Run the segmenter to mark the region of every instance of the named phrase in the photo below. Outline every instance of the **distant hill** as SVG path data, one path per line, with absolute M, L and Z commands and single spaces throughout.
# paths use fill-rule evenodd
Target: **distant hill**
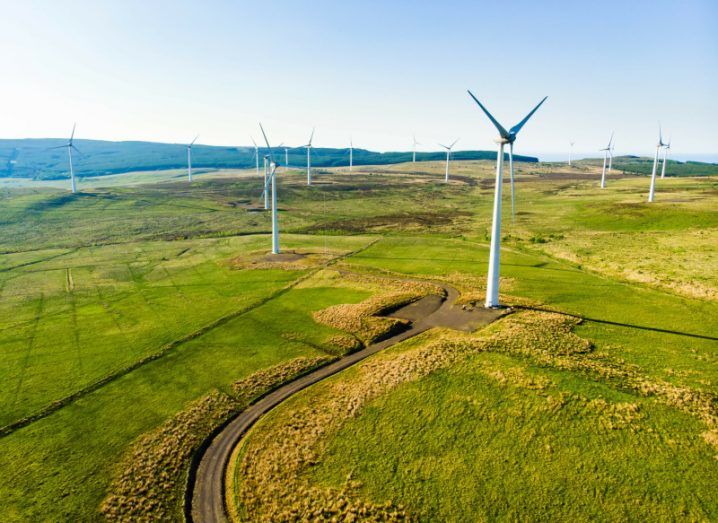
M 693 161 L 688 161 L 684 162 L 672 160 L 669 158 L 666 167 L 666 176 L 686 177 L 687 176 L 713 176 L 718 175 L 718 164 Z M 653 158 L 626 155 L 624 156 L 615 156 L 613 162 L 613 170 L 629 174 L 650 175 L 652 171 L 653 163 Z M 577 164 L 602 165 L 603 159 L 588 159 L 576 161 Z M 660 175 L 662 165 L 659 163 L 657 174 Z
M 187 156 L 185 145 L 134 141 L 117 142 L 93 140 L 76 140 L 75 144 L 82 154 L 73 154 L 73 164 L 76 175 L 82 177 L 107 175 L 133 171 L 178 168 L 186 166 Z M 67 143 L 65 139 L 0 139 L 0 177 L 17 177 L 37 179 L 56 179 L 69 177 L 67 149 L 50 149 Z M 197 168 L 250 168 L 255 165 L 253 147 L 232 147 L 195 145 L 192 149 L 192 165 Z M 361 149 L 354 149 L 354 165 L 377 165 L 411 161 L 411 152 L 388 152 L 382 153 Z M 312 165 L 318 167 L 332 167 L 348 165 L 349 149 L 314 148 L 312 152 Z M 497 154 L 492 151 L 457 151 L 451 157 L 457 160 L 471 160 L 494 159 Z M 289 166 L 301 167 L 306 164 L 306 150 L 302 148 L 289 148 Z M 417 161 L 444 160 L 445 152 L 417 152 Z M 537 162 L 535 157 L 515 155 L 516 161 Z M 284 150 L 275 149 L 279 163 L 284 163 Z M 267 150 L 260 147 L 260 156 Z

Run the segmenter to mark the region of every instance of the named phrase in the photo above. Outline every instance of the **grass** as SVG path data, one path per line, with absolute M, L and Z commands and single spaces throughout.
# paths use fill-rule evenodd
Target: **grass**
M 232 320 L 207 334 L 182 345 L 162 359 L 151 362 L 47 417 L 2 439 L 3 450 L 0 466 L 4 472 L 0 485 L 5 501 L 5 519 L 43 519 L 44 515 L 53 514 L 59 519 L 81 519 L 95 513 L 112 476 L 113 464 L 117 462 L 126 446 L 140 434 L 156 426 L 179 410 L 188 402 L 217 388 L 228 390 L 232 383 L 258 370 L 289 359 L 304 356 L 311 357 L 323 354 L 322 347 L 336 331 L 314 324 L 310 312 L 336 303 L 362 299 L 367 295 L 343 289 L 339 292 L 326 288 L 292 290 L 260 307 Z M 291 332 L 302 332 L 304 340 L 286 337 Z M 43 486 L 39 496 L 27 496 L 39 485 Z
M 718 477 L 712 450 L 696 436 L 701 430 L 698 423 L 685 414 L 580 378 L 536 368 L 502 355 L 482 354 L 459 366 L 440 371 L 416 383 L 407 384 L 366 406 L 359 417 L 347 423 L 329 444 L 325 457 L 311 475 L 322 484 L 341 485 L 349 474 L 362 484 L 361 493 L 372 500 L 394 499 L 423 521 L 534 520 L 714 519 L 718 514 L 712 489 Z M 623 405 L 636 405 L 633 417 L 621 413 Z M 560 406 L 551 402 L 561 397 Z
M 110 376 L 109 382 L 0 440 L 0 516 L 4 521 L 93 519 L 126 448 L 139 436 L 156 429 L 191 402 L 264 368 L 296 358 L 336 354 L 338 330 L 314 322 L 313 314 L 334 305 L 360 302 L 384 290 L 377 286 L 358 286 L 327 270 L 311 275 L 327 258 L 360 250 L 335 268 L 450 280 L 473 296 L 480 296 L 485 273 L 491 208 L 493 162 L 453 162 L 451 184 L 443 184 L 443 162 L 426 162 L 391 166 L 317 171 L 315 187 L 306 188 L 302 171 L 283 172 L 280 181 L 280 219 L 283 249 L 312 253 L 303 266 L 257 269 L 234 261 L 257 258 L 268 247 L 268 213 L 256 212 L 260 185 L 250 171 L 221 171 L 201 173 L 190 189 L 181 181 L 183 172 L 137 173 L 83 181 L 80 195 L 37 185 L 0 189 L 0 426 L 11 423 Z M 372 399 L 356 419 L 327 440 L 330 460 L 320 462 L 312 481 L 336 487 L 347 470 L 356 470 L 368 500 L 393 500 L 432 519 L 460 518 L 461 499 L 487 518 L 512 517 L 498 489 L 480 505 L 481 479 L 469 480 L 448 509 L 442 493 L 477 460 L 485 460 L 489 479 L 510 444 L 523 447 L 526 459 L 509 465 L 502 491 L 526 494 L 525 508 L 532 499 L 548 516 L 573 515 L 566 500 L 583 499 L 575 510 L 597 516 L 599 494 L 623 475 L 642 474 L 623 495 L 642 504 L 624 515 L 638 517 L 680 516 L 715 517 L 714 504 L 698 474 L 715 479 L 697 421 L 688 414 L 574 372 L 546 368 L 513 356 L 481 353 L 465 365 L 451 366 Z M 718 186 L 715 177 L 659 180 L 656 205 L 645 206 L 646 177 L 611 177 L 606 191 L 596 190 L 596 166 L 567 167 L 517 164 L 517 219 L 504 207 L 503 293 L 509 298 L 527 299 L 599 321 L 586 321 L 575 330 L 625 367 L 636 366 L 645 376 L 711 394 L 718 384 L 717 215 L 712 205 Z M 584 399 L 639 404 L 641 431 L 602 434 L 596 427 L 604 414 L 586 410 Z M 511 373 L 513 369 L 553 381 L 550 394 L 575 395 L 556 419 L 540 411 L 545 391 L 513 387 L 480 371 Z M 588 466 L 546 491 L 534 477 L 553 476 L 579 453 Z M 424 482 L 400 477 L 388 467 L 402 459 L 405 444 L 407 457 L 427 470 Z M 389 437 L 418 409 L 437 419 L 421 433 L 422 417 L 411 420 L 418 439 Z M 450 432 L 481 435 L 461 442 L 461 455 L 474 456 L 449 467 L 451 449 L 442 442 Z M 463 390 L 486 407 L 469 406 L 463 418 L 441 414 Z M 546 441 L 562 458 L 553 464 L 536 459 Z M 646 434 L 662 435 L 656 455 L 644 455 L 652 440 Z M 705 498 L 701 507 L 684 492 L 691 486 Z M 494 441 L 494 462 L 478 442 Z M 497 426 L 485 427 L 481 416 L 494 413 Z M 588 475 L 591 466 L 610 469 L 598 478 Z M 513 412 L 525 412 L 526 427 L 511 417 Z M 498 437 L 509 429 L 517 436 L 513 443 Z M 545 439 L 565 431 L 566 444 Z M 357 432 L 356 448 L 350 449 L 350 425 Z M 545 426 L 535 446 L 528 434 Z M 369 427 L 384 431 L 383 448 Z M 681 462 L 694 466 L 695 473 L 684 474 Z M 260 425 L 271 435 L 271 417 Z M 430 462 L 434 450 L 446 461 Z M 368 470 L 360 456 L 376 466 Z

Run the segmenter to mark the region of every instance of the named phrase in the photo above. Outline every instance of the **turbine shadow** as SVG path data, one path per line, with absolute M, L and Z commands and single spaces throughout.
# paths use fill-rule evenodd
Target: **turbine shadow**
M 545 308 L 519 305 L 516 305 L 512 307 L 516 309 L 530 310 L 542 312 L 557 313 L 572 317 L 586 321 L 609 325 L 663 333 L 689 337 L 698 339 L 702 339 L 712 341 L 718 341 L 718 337 L 715 337 L 701 334 L 689 333 L 654 327 L 644 326 L 624 323 L 594 318 L 562 312 Z

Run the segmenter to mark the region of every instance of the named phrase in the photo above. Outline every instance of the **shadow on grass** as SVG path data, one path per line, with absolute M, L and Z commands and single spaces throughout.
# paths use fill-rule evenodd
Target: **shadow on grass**
M 718 337 L 715 337 L 701 334 L 689 333 L 654 327 L 643 326 L 593 318 L 580 315 L 572 314 L 544 308 L 519 305 L 516 305 L 512 307 L 516 309 L 530 310 L 542 312 L 557 313 L 576 318 L 581 320 L 603 324 L 642 330 L 657 332 L 713 341 L 718 341 Z

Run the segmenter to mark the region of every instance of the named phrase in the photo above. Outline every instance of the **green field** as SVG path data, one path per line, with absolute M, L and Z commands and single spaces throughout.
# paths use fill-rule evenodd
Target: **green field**
M 269 246 L 269 215 L 259 209 L 260 184 L 252 171 L 204 172 L 190 188 L 179 170 L 109 176 L 82 184 L 78 196 L 53 187 L 3 185 L 0 191 L 0 426 L 12 427 L 0 439 L 0 517 L 3 521 L 95 519 L 122 454 L 137 437 L 161 424 L 193 400 L 269 366 L 301 356 L 336 355 L 336 330 L 313 322 L 312 313 L 335 304 L 360 302 L 370 293 L 316 273 L 327 264 L 352 272 L 400 277 L 449 278 L 469 294 L 481 294 L 486 269 L 491 206 L 493 162 L 471 161 L 453 163 L 454 180 L 443 185 L 441 161 L 365 168 L 349 175 L 345 169 L 318 170 L 316 186 L 306 188 L 303 171 L 280 172 L 280 219 L 283 249 L 309 254 L 303 263 L 287 267 L 260 263 Z M 323 488 L 340 489 L 349 474 L 359 483 L 351 495 L 381 503 L 389 499 L 424 520 L 525 519 L 716 519 L 718 514 L 716 449 L 701 434 L 714 430 L 691 405 L 685 408 L 631 389 L 635 377 L 706 398 L 714 417 L 718 382 L 718 179 L 711 177 L 659 180 L 656 205 L 646 205 L 647 177 L 611 176 L 606 191 L 597 190 L 597 168 L 518 163 L 517 214 L 512 221 L 506 186 L 502 292 L 509 298 L 589 318 L 574 329 L 609 364 L 634 374 L 608 379 L 584 369 L 586 355 L 561 365 L 531 355 L 497 351 L 471 353 L 368 399 L 355 417 L 343 420 L 320 441 L 320 458 L 301 478 Z M 276 426 L 294 411 L 326 397 L 326 387 L 357 379 L 354 369 L 300 394 L 256 426 L 246 444 L 279 434 Z M 439 331 L 401 345 L 366 363 L 410 353 L 453 334 Z M 635 405 L 627 422 L 612 405 Z M 546 402 L 563 397 L 557 410 L 546 410 Z

